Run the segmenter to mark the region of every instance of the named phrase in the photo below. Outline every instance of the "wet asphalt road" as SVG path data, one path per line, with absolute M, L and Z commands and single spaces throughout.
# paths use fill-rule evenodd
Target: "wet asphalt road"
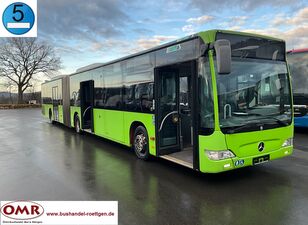
M 9 200 L 25 199 L 38 200 L 119 200 L 119 224 L 192 225 L 196 224 L 263 224 L 267 225 L 276 224 L 282 225 L 287 224 L 308 224 L 308 130 L 297 130 L 295 136 L 295 150 L 292 156 L 265 164 L 221 174 L 215 175 L 202 175 L 190 170 L 156 158 L 150 162 L 144 162 L 137 159 L 132 151 L 127 148 L 90 135 L 77 135 L 71 130 L 62 126 L 50 124 L 42 118 L 38 109 L 27 109 L 25 110 L 0 110 L 0 200 Z

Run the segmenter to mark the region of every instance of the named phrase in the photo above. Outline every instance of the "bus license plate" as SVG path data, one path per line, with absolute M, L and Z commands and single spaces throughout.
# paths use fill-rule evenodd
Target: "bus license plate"
M 256 165 L 264 163 L 269 161 L 270 159 L 270 155 L 265 155 L 263 156 L 258 157 L 254 158 L 253 159 L 253 165 Z

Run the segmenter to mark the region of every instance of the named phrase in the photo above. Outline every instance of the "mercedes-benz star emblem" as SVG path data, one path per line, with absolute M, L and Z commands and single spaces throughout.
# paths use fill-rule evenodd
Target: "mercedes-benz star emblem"
M 258 149 L 260 152 L 264 150 L 264 142 L 260 142 L 258 146 Z

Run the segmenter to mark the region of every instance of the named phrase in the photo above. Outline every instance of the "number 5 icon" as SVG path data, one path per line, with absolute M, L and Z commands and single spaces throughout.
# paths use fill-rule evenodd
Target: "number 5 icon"
M 13 15 L 13 20 L 17 22 L 19 22 L 23 20 L 24 18 L 24 14 L 22 10 L 16 8 L 19 7 L 23 7 L 23 5 L 21 4 L 14 4 L 14 6 L 13 13 L 15 14 L 19 13 L 20 14 L 20 18 L 18 19 L 14 16 Z
M 2 17 L 3 24 L 6 30 L 12 34 L 15 35 L 22 35 L 28 33 L 32 28 L 35 22 L 35 15 L 31 7 L 25 3 L 21 2 L 17 2 L 10 4 L 4 11 Z

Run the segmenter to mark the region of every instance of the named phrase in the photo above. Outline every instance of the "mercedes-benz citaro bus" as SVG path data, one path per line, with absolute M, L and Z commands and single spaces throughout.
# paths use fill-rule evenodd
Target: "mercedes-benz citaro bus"
M 288 51 L 287 57 L 291 75 L 292 79 L 293 100 L 294 108 L 294 127 L 308 127 L 308 48 L 304 49 L 299 49 Z
M 68 76 L 59 77 L 42 84 L 42 111 L 45 117 L 72 127 L 78 132 L 88 132 L 133 148 L 138 158 L 146 160 L 151 156 L 159 157 L 204 173 L 216 173 L 258 164 L 290 155 L 293 150 L 293 112 L 290 79 L 286 62 L 285 41 L 276 38 L 246 33 L 217 30 L 210 30 L 193 35 L 138 53 L 97 66 L 80 69 L 75 73 Z

